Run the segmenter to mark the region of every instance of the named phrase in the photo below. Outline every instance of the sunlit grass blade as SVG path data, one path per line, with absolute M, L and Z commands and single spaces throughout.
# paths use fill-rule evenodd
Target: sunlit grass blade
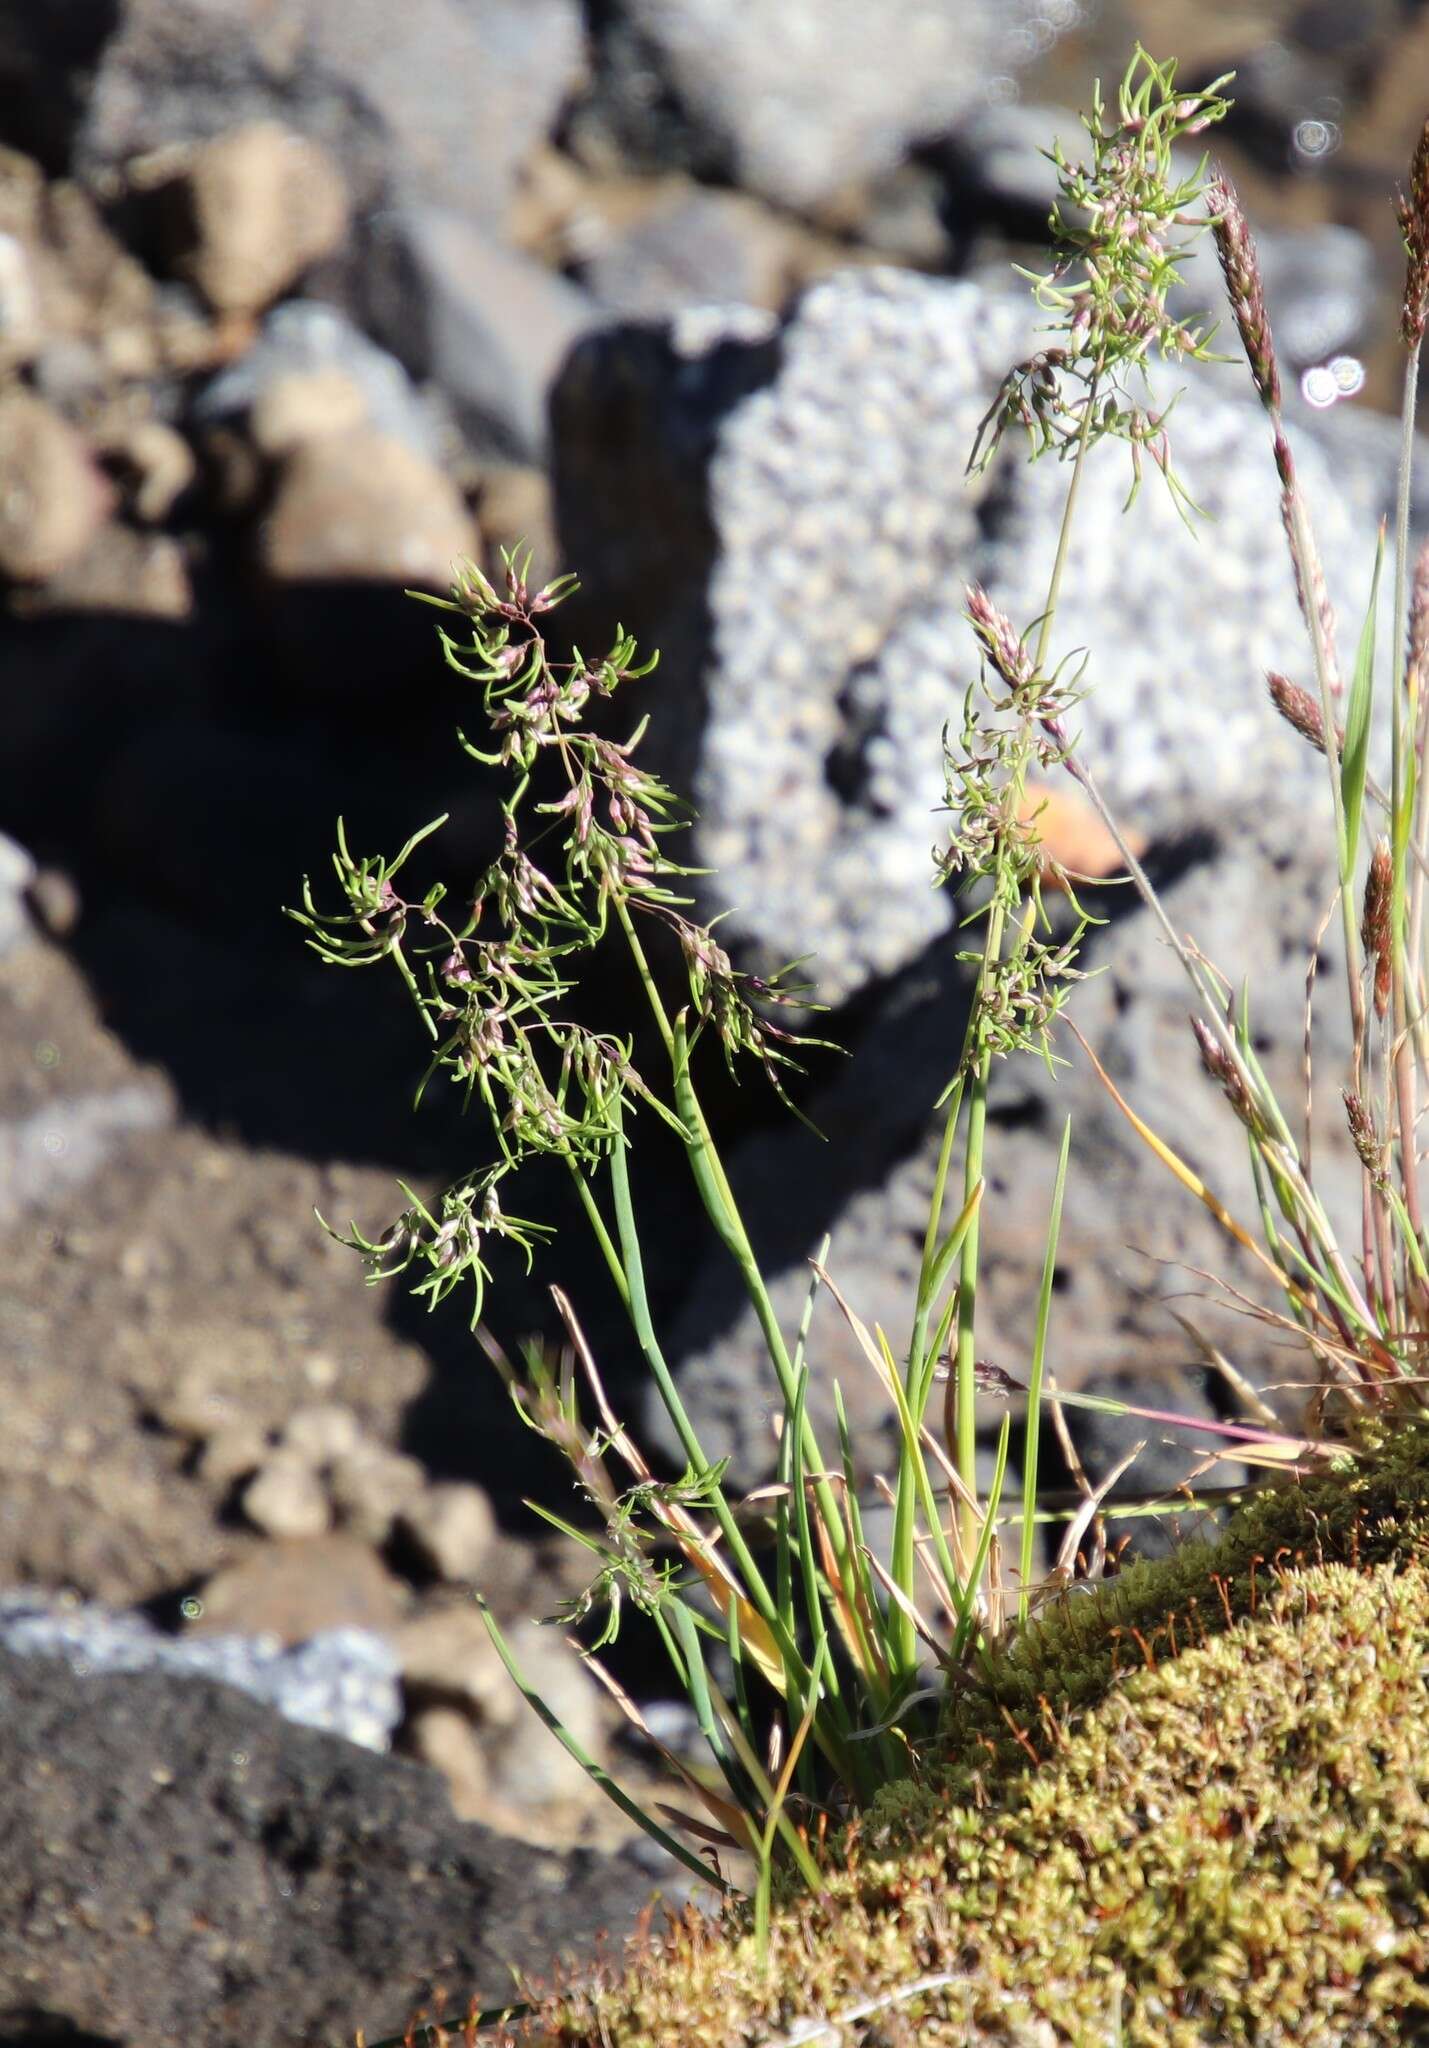
M 808 1704 L 791 1741 L 778 1778 L 773 1788 L 764 1829 L 758 1845 L 759 1873 L 755 1898 L 756 1947 L 762 1963 L 767 1959 L 772 1880 L 772 1848 L 775 1834 L 785 1822 L 784 1808 L 794 1771 L 801 1761 L 817 1709 L 818 1695 L 817 1689 L 824 1667 L 827 1645 L 826 1638 L 818 1646 L 811 1669 L 812 1687 Z
M 476 1604 L 501 1662 L 529 1705 L 586 1774 L 622 1813 L 697 1877 L 723 1893 L 731 1889 L 724 1880 L 633 1800 L 586 1750 L 523 1675 L 485 1600 L 478 1596 Z
M 961 1618 L 955 1639 L 953 1653 L 955 1660 L 963 1654 L 977 1623 L 977 1595 L 982 1584 L 996 1527 L 996 1518 L 1004 1487 L 1010 1440 L 1010 1415 L 1004 1415 L 1000 1432 L 993 1475 L 985 1508 L 981 1510 L 983 1518 L 976 1549 L 963 1594 Z
M 1368 767 L 1373 691 L 1378 599 L 1384 552 L 1385 530 L 1381 522 L 1372 577 L 1370 600 L 1360 636 L 1347 713 L 1341 767 L 1341 781 L 1345 827 L 1340 854 L 1340 875 L 1342 886 L 1349 889 L 1353 880 Z
M 1053 1191 L 1041 1282 L 1029 1379 L 1023 1467 L 1023 1517 L 1019 1555 L 1019 1620 L 1026 1622 L 1035 1532 L 1033 1517 L 1037 1496 L 1041 1410 L 1047 1339 L 1070 1146 L 1071 1118 L 1065 1120 Z

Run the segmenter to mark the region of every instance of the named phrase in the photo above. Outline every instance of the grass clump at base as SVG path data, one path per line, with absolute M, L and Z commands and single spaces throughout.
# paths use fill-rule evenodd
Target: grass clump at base
M 828 1859 L 823 1896 L 786 1900 L 762 1954 L 746 1909 L 731 1909 L 722 1923 L 690 1917 L 634 1954 L 625 1979 L 549 2000 L 530 2023 L 536 2038 L 643 2048 L 689 2043 L 913 2044 L 1112 2042 L 1171 2048 L 1214 2043 L 1378 2044 L 1429 2038 L 1429 1429 L 1413 1424 L 1350 1471 L 1256 1500 L 1214 1545 L 1194 1545 L 1059 1606 L 997 1663 L 993 1684 L 960 1695 L 922 1780 L 889 1787 Z

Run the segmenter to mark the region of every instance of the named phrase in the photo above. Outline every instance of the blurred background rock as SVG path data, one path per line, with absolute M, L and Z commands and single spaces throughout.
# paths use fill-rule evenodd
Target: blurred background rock
M 535 1536 L 522 1494 L 564 1495 L 453 1311 L 430 1320 L 362 1276 L 312 1219 L 386 1224 L 398 1175 L 429 1188 L 466 1163 L 465 1135 L 441 1099 L 408 1113 L 422 1053 L 396 983 L 325 973 L 280 914 L 307 871 L 321 882 L 339 810 L 358 848 L 388 847 L 450 808 L 430 871 L 474 877 L 490 844 L 490 801 L 451 743 L 469 705 L 404 588 L 442 589 L 453 558 L 529 541 L 540 573 L 580 571 L 577 639 L 624 621 L 661 654 L 649 751 L 697 801 L 706 897 L 749 966 L 808 952 L 846 1062 L 816 1055 L 804 1099 L 832 1143 L 820 1148 L 751 1082 L 716 1105 L 734 1176 L 791 1315 L 822 1232 L 853 1302 L 896 1330 L 921 1238 L 930 1115 L 962 1030 L 949 898 L 929 888 L 940 729 L 971 673 L 959 594 L 974 576 L 1025 617 L 1045 588 L 1060 479 L 1010 458 L 974 487 L 961 474 L 977 419 L 1033 326 L 1009 261 L 1035 262 L 1052 186 L 1043 152 L 1140 37 L 1194 78 L 1239 72 L 1223 150 L 1262 238 L 1272 317 L 1297 395 L 1303 467 L 1342 619 L 1363 607 L 1375 522 L 1391 491 L 1398 251 L 1390 203 L 1429 99 L 1429 12 L 1410 0 L 1232 5 L 1163 0 L 406 0 L 106 0 L 67 9 L 0 0 L 0 1216 L 0 1595 L 0 1641 L 23 1620 L 75 1693 L 133 1664 L 140 1634 L 261 1644 L 254 1671 L 339 1633 L 328 1736 L 301 1735 L 298 1778 L 354 1734 L 443 1770 L 459 1815 L 594 1858 L 626 1853 L 583 1782 L 504 1688 L 462 1589 L 476 1581 L 516 1625 L 576 1590 L 579 1565 Z M 1320 780 L 1261 700 L 1262 669 L 1303 663 L 1260 421 L 1239 369 L 1200 370 L 1178 415 L 1181 470 L 1211 521 L 1189 536 L 1151 485 L 1126 525 L 1115 463 L 1093 476 L 1060 639 L 1092 650 L 1086 740 L 1183 923 L 1229 972 L 1255 972 L 1261 1057 L 1294 1089 L 1305 946 L 1328 882 L 1305 821 Z M 1023 1357 L 1060 1118 L 1077 1120 L 1053 1345 L 1063 1382 L 1218 1401 L 1170 1307 L 1221 1256 L 1077 1067 L 1000 1076 L 987 1229 L 984 1348 L 1014 1371 Z M 659 1307 L 701 1423 L 753 1478 L 773 1441 L 757 1337 L 658 1139 L 641 1162 Z M 1121 1085 L 1161 1110 L 1176 1146 L 1239 1195 L 1238 1130 L 1199 1081 L 1176 978 L 1135 907 L 1116 895 L 1079 1018 Z M 25 1983 L 0 1951 L 0 2039 L 83 2016 L 60 1909 L 33 1932 Z M 615 1387 L 635 1400 L 626 1341 L 575 1228 L 546 1262 L 574 1293 Z M 619 1735 L 558 1631 L 522 1633 L 523 1654 L 598 1752 Z M 886 1421 L 834 1317 L 819 1312 L 816 1370 L 844 1381 L 872 1470 Z M 541 1274 L 496 1296 L 506 1342 L 547 1321 Z M 280 2040 L 284 2006 L 234 1995 L 253 2042 Z M 412 1947 L 386 1969 L 394 2020 L 427 1966 Z M 280 1753 L 291 1692 L 250 1703 Z M 250 1978 L 304 1982 L 292 1943 Z M 1270 1369 L 1241 1325 L 1220 1326 L 1252 1373 Z M 1139 1478 L 1167 1483 L 1181 1455 L 1153 1445 Z M 1106 1423 L 1082 1438 L 1094 1467 L 1122 1448 Z M 196 1686 L 202 1655 L 143 1682 Z M 1214 263 L 1199 261 L 1191 293 L 1218 300 Z

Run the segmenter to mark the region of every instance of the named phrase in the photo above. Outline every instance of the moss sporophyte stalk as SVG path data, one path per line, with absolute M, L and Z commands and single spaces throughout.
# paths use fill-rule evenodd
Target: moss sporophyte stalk
M 791 971 L 757 978 L 697 915 L 698 875 L 675 857 L 688 811 L 640 758 L 644 727 L 610 738 L 624 687 L 654 668 L 621 628 L 602 657 L 556 651 L 547 624 L 574 579 L 531 588 L 528 557 L 509 556 L 499 586 L 468 565 L 438 608 L 445 661 L 479 701 L 481 734 L 460 743 L 499 794 L 500 847 L 472 887 L 402 894 L 406 865 L 440 819 L 387 860 L 354 858 L 339 827 L 334 915 L 306 887 L 296 915 L 322 959 L 346 966 L 393 962 L 423 1022 L 430 1060 L 483 1130 L 478 1163 L 376 1237 L 346 1232 L 376 1281 L 404 1272 L 432 1306 L 469 1284 L 473 1328 L 524 1422 L 564 1458 L 591 1512 L 583 1524 L 535 1509 L 591 1555 L 590 1588 L 562 1616 L 633 1722 L 643 1719 L 596 1657 L 632 1610 L 653 1633 L 706 1743 L 707 1763 L 663 1751 L 680 1803 L 642 1811 L 526 1687 L 532 1705 L 638 1826 L 727 1898 L 721 1925 L 689 1919 L 619 1973 L 542 2005 L 539 2037 L 629 2043 L 706 2039 L 1274 2041 L 1373 2042 L 1426 2020 L 1423 1917 L 1429 1826 L 1413 1745 L 1428 1734 L 1415 1657 L 1427 1631 L 1424 1390 L 1429 1291 L 1416 1136 L 1429 1053 L 1424 944 L 1429 551 L 1412 558 L 1409 515 L 1418 361 L 1429 297 L 1429 128 L 1403 195 L 1405 388 L 1393 560 L 1388 773 L 1372 774 L 1380 564 L 1352 660 L 1345 659 L 1284 416 L 1280 375 L 1254 240 L 1229 179 L 1187 151 L 1226 116 L 1225 79 L 1192 91 L 1139 47 L 1111 104 L 1095 96 L 1079 161 L 1057 146 L 1050 268 L 1030 278 L 1046 335 L 996 392 L 969 463 L 984 468 L 1016 428 L 1032 457 L 1066 464 L 1065 502 L 1043 605 L 1024 628 L 982 587 L 965 593 L 975 667 L 950 647 L 945 817 L 931 875 L 957 892 L 970 1012 L 939 1103 L 943 1131 L 907 1327 L 870 1328 L 820 1251 L 797 1328 L 779 1318 L 705 1109 L 711 1060 L 758 1065 L 775 1089 L 822 1045 L 797 1028 L 814 1004 Z M 1057 618 L 1085 466 L 1105 440 L 1127 449 L 1131 508 L 1151 466 L 1194 524 L 1154 366 L 1213 359 L 1210 321 L 1173 312 L 1187 251 L 1214 235 L 1236 334 L 1267 423 L 1283 521 L 1309 647 L 1306 679 L 1270 674 L 1271 703 L 1324 762 L 1351 1052 L 1331 1078 L 1362 1173 L 1362 1203 L 1348 1242 L 1317 1190 L 1303 1104 L 1282 1106 L 1257 1056 L 1250 997 L 1177 928 L 1100 789 L 1073 725 L 1098 655 L 1057 649 Z M 1184 973 L 1199 1059 L 1245 1131 L 1254 1226 L 1181 1158 L 1084 1049 L 1133 1131 L 1251 1264 L 1262 1292 L 1226 1287 L 1259 1328 L 1298 1348 L 1313 1395 L 1294 1425 L 1234 1359 L 1207 1345 L 1240 1417 L 1186 1425 L 1259 1473 L 1264 1488 L 1214 1548 L 1115 1573 L 1107 1492 L 1123 1471 L 1085 1475 L 1064 1428 L 1075 1404 L 1174 1425 L 1174 1413 L 1057 1388 L 1052 1300 L 1071 1135 L 1065 1126 L 1021 1372 L 978 1355 L 994 1063 L 1073 1058 L 1089 883 L 1051 858 L 1030 790 L 1068 774 L 1092 805 L 1153 925 Z M 742 1500 L 689 1415 L 652 1312 L 631 1164 L 644 1118 L 674 1134 L 709 1225 L 748 1295 L 778 1404 L 769 1482 Z M 563 1168 L 679 1447 L 680 1470 L 659 1469 L 611 1404 L 576 1301 L 552 1288 L 561 1340 L 503 1344 L 491 1325 L 489 1247 L 559 1264 L 549 1224 L 520 1215 L 522 1172 L 540 1159 Z M 864 1458 L 834 1388 L 832 1434 L 811 1416 L 813 1301 L 826 1288 L 897 1425 L 888 1546 L 866 1540 Z M 602 948 L 624 952 L 657 1053 L 637 1066 L 634 1030 L 593 1028 L 578 994 Z M 1079 1483 L 1048 1576 L 1036 1581 L 1040 1444 L 1043 1415 L 1057 1427 Z M 1006 1403 L 989 1484 L 979 1481 L 976 1404 L 991 1391 Z M 1020 1476 L 1012 1465 L 1012 1407 L 1025 1415 Z

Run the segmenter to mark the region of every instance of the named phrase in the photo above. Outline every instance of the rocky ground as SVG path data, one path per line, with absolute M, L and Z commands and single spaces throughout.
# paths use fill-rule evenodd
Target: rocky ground
M 1429 16 L 1396 7 L 855 6 L 747 9 L 747 31 L 703 0 L 115 0 L 83 21 L 0 0 L 0 1591 L 95 1608 L 193 1640 L 265 1637 L 278 1650 L 353 1627 L 397 1686 L 392 1740 L 440 1781 L 218 1688 L 5 1663 L 18 1773 L 73 1729 L 64 1825 L 0 1797 L 28 1962 L 0 1948 L 0 2040 L 277 2040 L 398 2017 L 439 1975 L 500 1997 L 495 1962 L 584 1932 L 656 1875 L 515 1698 L 490 1652 L 468 1589 L 479 1585 L 587 1745 L 639 1780 L 642 1761 L 556 1632 L 529 1625 L 578 1587 L 519 1503 L 563 1487 L 474 1351 L 458 1311 L 427 1320 L 318 1228 L 313 1212 L 372 1229 L 464 1162 L 460 1129 L 407 1108 L 421 1070 L 400 992 L 321 971 L 279 909 L 325 868 L 340 812 L 362 847 L 391 846 L 442 809 L 441 867 L 471 873 L 490 843 L 490 806 L 451 743 L 466 706 L 403 591 L 515 540 L 586 583 L 573 630 L 596 635 L 620 616 L 664 652 L 649 746 L 696 799 L 707 900 L 743 961 L 807 953 L 832 1006 L 824 1026 L 853 1056 L 817 1068 L 808 1106 L 836 1143 L 818 1149 L 752 1088 L 720 1109 L 738 1183 L 787 1307 L 825 1229 L 846 1291 L 896 1327 L 932 1164 L 925 1120 L 957 1042 L 949 902 L 927 886 L 939 726 L 968 672 L 957 604 L 976 575 L 1030 615 L 1045 577 L 1057 478 L 1012 466 L 970 491 L 961 472 L 1006 361 L 1028 344 L 1022 296 L 1005 279 L 1050 196 L 1040 150 L 1138 34 L 1245 80 L 1228 150 L 1264 222 L 1272 310 L 1289 370 L 1362 366 L 1364 395 L 1328 410 L 1302 406 L 1303 464 L 1342 617 L 1357 617 L 1392 476 L 1390 194 L 1420 120 Z M 1304 949 L 1326 887 L 1303 821 L 1318 782 L 1258 698 L 1265 664 L 1301 666 L 1259 415 L 1230 369 L 1206 373 L 1182 406 L 1181 466 L 1213 516 L 1198 542 L 1151 493 L 1121 526 L 1123 477 L 1096 479 L 1063 626 L 1094 651 L 1090 748 L 1179 918 L 1232 973 L 1255 968 L 1263 1058 L 1292 1077 L 1301 1033 Z M 1057 1368 L 1067 1381 L 1217 1399 L 1165 1308 L 1212 1238 L 1171 1200 L 1084 1072 L 1008 1075 L 996 1105 L 985 1339 L 1016 1365 L 1063 1114 L 1077 1120 Z M 269 1756 L 256 1819 L 201 1770 L 133 1809 L 190 1866 L 247 1843 L 231 1926 L 138 1895 L 159 1934 L 135 1963 L 121 1913 L 90 1928 L 35 1846 L 84 1827 L 100 1895 L 134 1843 L 123 1799 L 101 1826 L 86 1801 L 116 1764 L 101 1729 L 176 1715 L 194 1749 Z M 1080 1020 L 1123 1085 L 1155 1100 L 1181 1150 L 1239 1173 L 1234 1126 L 1196 1080 L 1173 975 L 1135 913 L 1118 910 Z M 700 1419 L 753 1477 L 770 1455 L 758 1346 L 674 1185 L 659 1188 L 651 1260 L 662 1319 Z M 473 1926 L 425 1945 L 422 1915 L 365 1954 L 283 1911 L 259 1952 L 239 1927 L 322 1803 L 328 1833 L 301 1854 L 358 1870 L 342 1814 L 425 1814 L 372 1881 L 401 1890 L 400 1866 L 443 1869 L 441 1926 L 458 1929 L 470 1867 Z M 477 1824 L 580 1858 L 527 1928 L 501 1920 L 510 1853 Z M 886 1422 L 832 1319 L 817 1330 L 821 1369 L 845 1382 L 871 1467 Z M 627 1387 L 620 1329 L 569 1235 L 559 1272 Z M 548 1313 L 539 1285 L 501 1296 L 508 1340 Z M 312 1912 L 329 1933 L 351 1913 L 326 1893 Z M 1109 1428 L 1086 1435 L 1094 1464 L 1118 1450 Z

